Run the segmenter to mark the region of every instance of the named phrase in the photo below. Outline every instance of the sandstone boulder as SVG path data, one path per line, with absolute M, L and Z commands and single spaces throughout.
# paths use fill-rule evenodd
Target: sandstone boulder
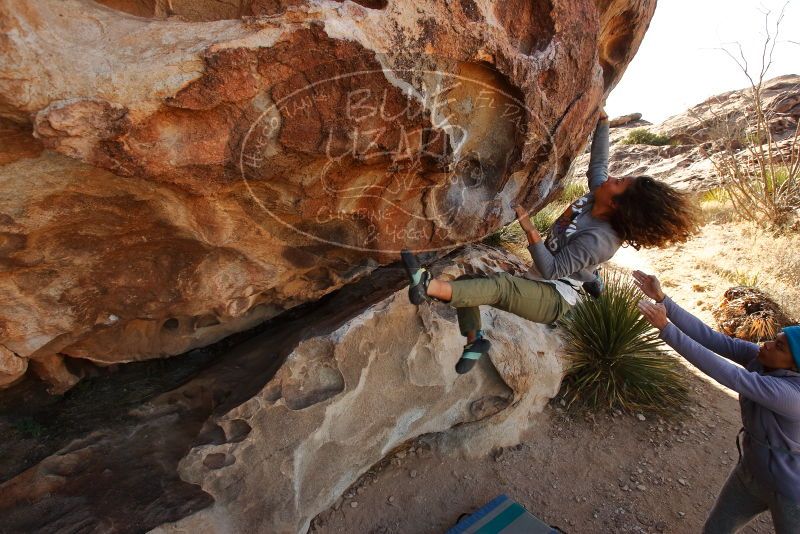
M 640 121 L 642 118 L 642 113 L 633 113 L 631 114 L 623 115 L 612 119 L 609 121 L 610 127 L 618 127 L 627 125 L 634 122 Z
M 469 455 L 484 454 L 493 448 L 517 444 L 523 432 L 540 422 L 534 416 L 558 390 L 565 366 L 558 332 L 495 309 L 481 310 L 493 349 L 469 374 L 457 375 L 453 367 L 463 348 L 454 309 L 438 302 L 415 307 L 408 302 L 402 269 L 382 268 L 296 317 L 271 321 L 262 333 L 225 352 L 218 360 L 185 383 L 147 401 L 119 417 L 119 424 L 87 433 L 0 485 L 0 521 L 9 531 L 56 531 L 73 527 L 110 532 L 291 532 L 304 532 L 313 516 L 330 506 L 361 475 L 397 447 L 423 435 L 447 452 Z M 434 272 L 449 276 L 504 271 L 520 274 L 526 267 L 519 260 L 484 246 L 474 246 L 431 267 Z
M 752 89 L 748 87 L 713 96 L 683 113 L 670 118 L 659 125 L 655 130 L 680 142 L 695 145 L 733 135 L 747 135 L 757 122 L 752 102 Z M 800 116 L 800 75 L 785 75 L 764 81 L 761 89 L 762 107 L 775 141 L 794 136 Z
M 28 365 L 28 360 L 21 358 L 11 351 L 0 345 L 0 386 L 7 386 L 12 384 L 24 375 Z
M 719 177 L 710 158 L 727 149 L 744 163 L 754 165 L 744 144 L 757 119 L 749 99 L 753 93 L 748 87 L 714 96 L 683 113 L 670 118 L 656 126 L 640 118 L 616 127 L 612 123 L 609 173 L 617 176 L 646 174 L 682 188 L 694 190 L 706 190 L 719 185 Z M 764 110 L 774 141 L 773 149 L 780 149 L 787 155 L 800 121 L 800 75 L 786 75 L 765 81 L 762 89 Z M 619 143 L 635 128 L 645 128 L 651 132 L 669 137 L 672 141 L 669 146 L 631 145 Z M 583 176 L 588 168 L 589 157 L 588 153 L 577 158 L 574 164 L 574 175 Z
M 336 289 L 397 258 L 403 247 L 442 251 L 479 239 L 513 218 L 511 201 L 535 208 L 560 181 L 594 125 L 597 108 L 633 58 L 656 6 L 655 0 L 418 1 L 251 0 L 233 1 L 45 0 L 34 2 L 0 1 L 0 172 L 0 263 L 0 343 L 22 358 L 59 357 L 87 359 L 102 364 L 169 356 L 207 343 Z
M 232 531 L 305 532 L 314 516 L 331 506 L 360 475 L 402 443 L 420 435 L 447 432 L 439 438 L 442 445 L 469 455 L 484 454 L 494 447 L 516 444 L 536 420 L 532 418 L 558 390 L 564 367 L 558 336 L 548 328 L 491 308 L 483 311 L 492 346 L 491 357 L 482 361 L 471 373 L 459 377 L 453 368 L 464 343 L 455 322 L 455 310 L 443 304 L 410 305 L 403 289 L 326 335 L 312 338 L 298 344 L 274 378 L 255 397 L 215 419 L 227 438 L 223 442 L 195 447 L 181 462 L 180 471 L 184 480 L 197 484 L 214 497 L 214 506 L 155 532 L 212 531 L 207 525 L 225 525 Z M 482 259 L 485 249 L 476 249 L 461 259 L 461 265 L 445 269 L 444 275 L 497 271 L 497 255 Z M 501 259 L 504 270 L 514 266 L 518 272 L 524 267 L 515 260 Z

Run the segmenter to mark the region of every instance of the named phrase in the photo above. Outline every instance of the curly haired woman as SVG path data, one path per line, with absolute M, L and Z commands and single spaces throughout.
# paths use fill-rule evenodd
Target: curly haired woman
M 452 282 L 434 279 L 428 271 L 420 267 L 412 253 L 404 250 L 401 255 L 410 279 L 409 296 L 411 302 L 417 305 L 430 298 L 449 303 L 456 308 L 461 332 L 468 340 L 456 365 L 457 373 L 467 373 L 491 347 L 481 328 L 479 305 L 489 305 L 538 323 L 553 323 L 575 304 L 582 286 L 590 294 L 597 295 L 602 289 L 602 282 L 597 273 L 597 266 L 610 259 L 623 244 L 638 247 L 662 247 L 670 243 L 685 242 L 696 230 L 697 210 L 688 195 L 648 176 L 622 177 L 608 177 L 608 116 L 602 110 L 593 138 L 589 168 L 587 174 L 590 192 L 571 204 L 550 229 L 547 239 L 543 239 L 531 222 L 527 212 L 520 207 L 514 207 L 520 223 L 527 236 L 534 265 L 523 278 L 504 273 L 478 278 L 463 276 Z

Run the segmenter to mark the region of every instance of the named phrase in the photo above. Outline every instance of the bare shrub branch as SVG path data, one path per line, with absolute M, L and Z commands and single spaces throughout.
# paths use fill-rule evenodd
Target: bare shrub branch
M 736 114 L 729 113 L 724 116 L 711 109 L 711 118 L 694 115 L 704 133 L 718 145 L 712 154 L 704 150 L 704 155 L 712 162 L 722 186 L 727 192 L 735 211 L 742 217 L 763 227 L 778 227 L 788 221 L 800 208 L 800 120 L 795 126 L 793 135 L 787 138 L 777 138 L 772 126 L 780 127 L 783 118 L 764 103 L 764 83 L 772 64 L 781 24 L 784 18 L 787 2 L 778 14 L 774 29 L 770 28 L 771 11 L 763 11 L 766 34 L 761 47 L 761 64 L 757 75 L 753 75 L 740 42 L 736 42 L 737 54 L 723 47 L 722 51 L 731 58 L 750 83 L 743 120 L 737 120 Z

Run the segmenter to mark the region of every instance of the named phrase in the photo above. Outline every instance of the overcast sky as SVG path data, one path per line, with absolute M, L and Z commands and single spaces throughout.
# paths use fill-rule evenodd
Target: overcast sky
M 656 124 L 671 116 L 679 113 L 715 94 L 748 86 L 749 82 L 733 61 L 718 48 L 724 46 L 736 52 L 735 41 L 741 42 L 754 75 L 760 70 L 762 45 L 766 35 L 763 12 L 770 9 L 770 30 L 774 33 L 775 21 L 786 0 L 659 0 L 652 22 L 637 53 L 618 84 L 609 96 L 606 107 L 608 114 L 612 117 L 640 111 L 645 119 Z M 800 44 L 793 44 L 789 41 L 800 42 L 800 0 L 792 0 L 786 9 L 768 78 L 784 74 L 800 74 Z

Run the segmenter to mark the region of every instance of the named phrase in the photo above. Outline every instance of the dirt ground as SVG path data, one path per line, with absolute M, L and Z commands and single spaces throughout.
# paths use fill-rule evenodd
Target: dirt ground
M 461 514 L 473 511 L 499 494 L 507 494 L 542 519 L 570 533 L 682 533 L 699 532 L 721 486 L 738 458 L 735 437 L 741 425 L 736 395 L 704 377 L 688 363 L 685 370 L 691 387 L 691 403 L 684 414 L 669 421 L 645 414 L 568 415 L 556 398 L 539 417 L 542 424 L 520 445 L 471 460 L 441 456 L 422 440 L 364 477 L 336 505 L 316 518 L 310 531 L 320 533 L 439 533 L 453 525 Z M 800 264 L 800 237 L 774 237 L 729 219 L 725 208 L 706 207 L 710 221 L 693 241 L 662 251 L 621 250 L 612 262 L 622 269 L 642 269 L 659 275 L 669 296 L 713 325 L 711 311 L 726 289 L 746 279 L 773 295 L 791 316 L 798 317 Z M 762 514 L 742 532 L 773 533 L 770 516 Z

